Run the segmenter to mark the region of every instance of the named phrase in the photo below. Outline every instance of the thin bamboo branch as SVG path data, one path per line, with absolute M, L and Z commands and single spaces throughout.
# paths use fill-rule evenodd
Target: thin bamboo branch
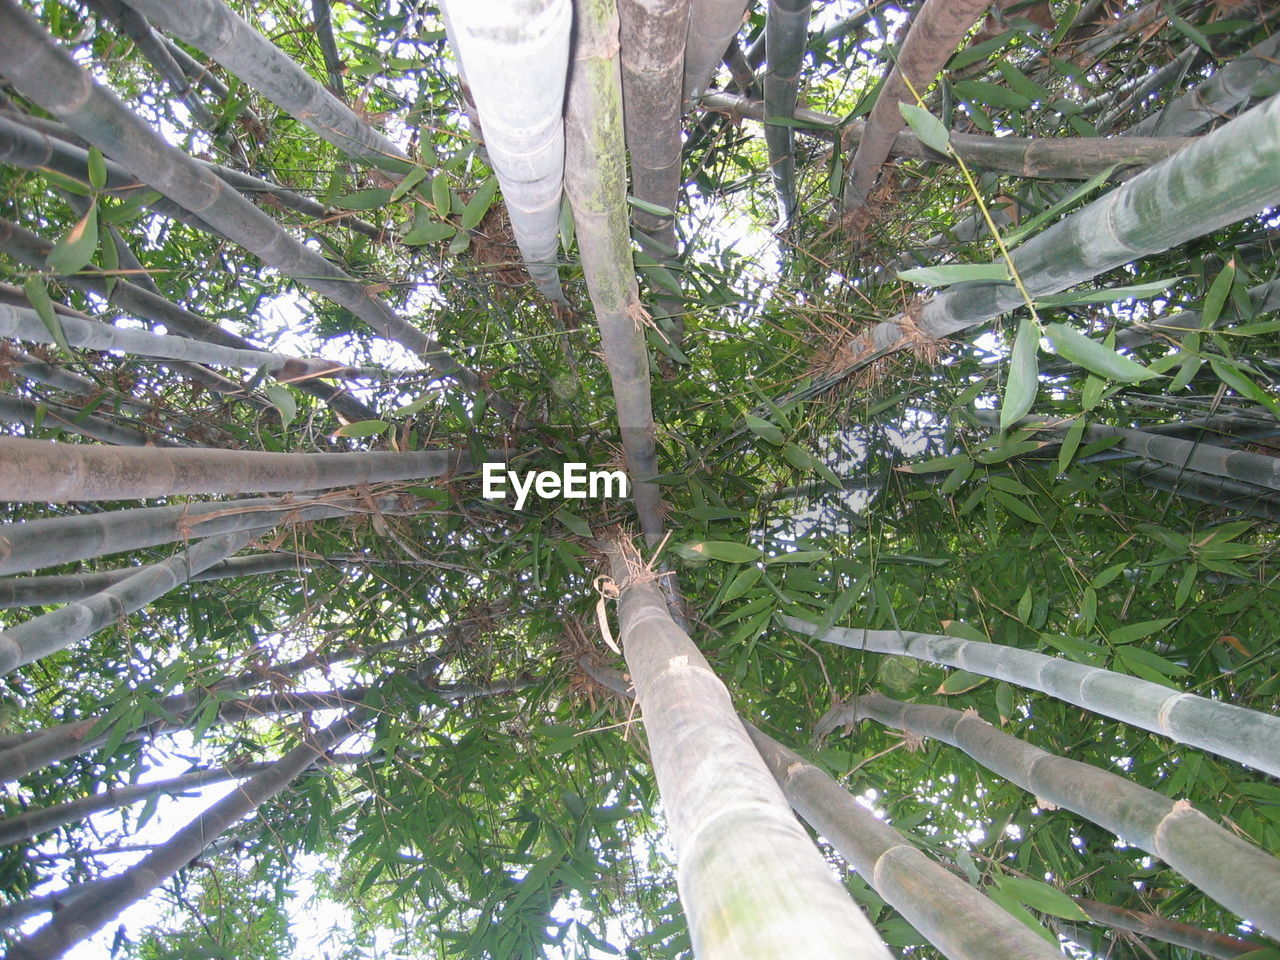
M 77 64 L 15 0 L 0 1 L 0 69 L 23 93 L 147 182 L 274 267 L 355 314 L 383 336 L 408 348 L 441 374 L 454 379 L 473 394 L 482 392 L 479 378 L 445 353 L 433 339 L 400 317 L 346 273 L 292 237 L 273 220 L 199 164 L 171 146 Z M 492 405 L 501 410 L 508 409 L 495 398 Z
M 605 545 L 613 578 L 621 589 L 619 604 L 620 635 L 652 755 L 652 764 L 676 852 L 680 897 L 688 921 L 694 952 L 702 960 L 889 958 L 874 929 L 839 884 L 795 818 L 740 721 L 725 688 L 688 636 L 673 623 L 652 573 L 645 570 L 629 544 L 613 540 Z
M 58 913 L 38 931 L 13 943 L 7 956 L 12 960 L 50 960 L 61 956 L 177 872 L 238 821 L 255 811 L 262 803 L 284 790 L 294 779 L 345 738 L 358 731 L 368 718 L 368 710 L 359 706 L 323 730 L 311 734 L 269 769 L 255 775 L 194 819 L 136 865 L 108 881 L 91 897 L 79 897 Z
M 119 569 L 86 573 L 8 578 L 0 578 L 0 609 L 16 608 L 74 602 L 96 594 L 138 572 L 143 567 L 125 567 Z M 298 573 L 306 568 L 307 560 L 291 553 L 264 553 L 227 559 L 191 575 L 188 580 L 195 582 L 264 575 L 281 572 Z
M 1157 914 L 1132 910 L 1082 897 L 1073 897 L 1074 901 L 1087 913 L 1092 921 L 1119 930 L 1123 930 L 1192 950 L 1199 954 L 1224 960 L 1231 960 L 1246 953 L 1260 949 L 1262 944 L 1182 923 Z
M 1193 808 L 1187 800 L 1173 800 L 1102 769 L 1050 753 L 1000 731 L 975 714 L 938 706 L 900 703 L 874 692 L 836 709 L 822 723 L 823 727 L 869 718 L 894 728 L 933 738 L 955 746 L 987 768 L 1041 799 L 1073 811 L 1165 861 L 1209 896 L 1272 935 L 1280 931 L 1280 860 L 1262 851 Z
M 896 829 L 876 819 L 830 776 L 748 723 L 747 730 L 793 809 L 834 847 L 856 872 L 924 937 L 950 960 L 1060 960 L 1061 952 L 963 880 L 929 858 Z
M 565 117 L 566 149 L 565 188 L 572 206 L 583 269 L 600 333 L 604 358 L 609 371 L 624 451 L 632 481 L 632 495 L 643 533 L 652 545 L 660 541 L 664 527 L 659 488 L 650 479 L 658 474 L 650 385 L 649 357 L 642 330 L 645 315 L 640 303 L 629 233 L 626 200 L 626 166 L 618 44 L 619 24 L 612 0 L 576 0 L 575 5 L 575 49 Z
M 1086 180 L 1112 167 L 1129 168 L 1147 166 L 1169 157 L 1195 142 L 1194 138 L 1129 137 L 1093 138 L 1021 138 L 952 133 L 949 139 L 957 155 L 971 167 L 1021 177 L 1044 179 Z M 789 113 L 776 114 L 767 110 L 769 116 L 784 116 L 816 126 L 812 128 L 797 128 L 800 133 L 832 141 L 839 135 L 846 145 L 860 142 L 865 133 L 866 121 L 853 121 L 840 128 L 840 117 L 797 107 Z M 730 93 L 716 92 L 705 95 L 699 103 L 706 109 L 761 122 L 767 114 L 765 104 Z M 892 142 L 891 156 L 950 163 L 955 161 L 927 148 L 911 130 L 901 130 Z
M 850 162 L 842 200 L 842 216 L 846 221 L 865 206 L 881 168 L 889 156 L 896 136 L 905 124 L 898 105 L 917 102 L 912 90 L 922 96 L 965 35 L 990 4 L 991 0 L 925 0 L 914 16 L 896 61 L 878 95 L 864 131 Z
M 1243 763 L 1273 775 L 1280 775 L 1280 717 L 1176 690 L 1146 680 L 1015 647 L 912 632 L 832 629 L 820 636 L 814 624 L 788 616 L 780 619 L 788 629 L 851 649 L 906 656 L 963 669 L 1048 694 L 1091 711 Z
M 140 569 L 130 576 L 83 600 L 74 602 L 0 632 L 0 676 L 20 667 L 65 648 L 116 622 L 169 592 L 186 581 L 191 575 L 225 559 L 246 545 L 251 537 L 247 531 L 213 537 L 195 544 L 166 561 Z

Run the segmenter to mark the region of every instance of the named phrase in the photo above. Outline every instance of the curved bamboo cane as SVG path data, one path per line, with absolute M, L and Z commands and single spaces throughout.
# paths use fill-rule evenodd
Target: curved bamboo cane
M 894 728 L 933 738 L 955 746 L 987 768 L 1034 795 L 1080 815 L 1165 861 L 1209 896 L 1273 936 L 1280 932 L 1280 860 L 1262 851 L 1193 808 L 1188 801 L 1171 799 L 1102 769 L 1050 753 L 1000 731 L 975 714 L 939 706 L 901 703 L 873 692 L 836 709 L 821 722 L 824 727 L 867 717 Z
M 572 20 L 570 0 L 542 0 L 517 6 L 503 0 L 454 0 L 444 5 L 450 42 L 466 70 L 467 81 L 483 127 L 486 148 L 500 184 L 517 244 L 528 270 L 540 292 L 554 303 L 566 305 L 556 264 L 564 174 L 565 146 L 562 112 L 569 66 L 570 31 Z
M 864 131 L 850 162 L 842 200 L 842 216 L 846 222 L 865 205 L 881 168 L 889 156 L 896 135 L 906 124 L 898 106 L 903 103 L 913 104 L 917 101 L 910 88 L 922 96 L 965 35 L 990 4 L 991 0 L 926 0 L 913 17 L 895 63 L 878 95 Z
M 1175 690 L 1138 678 L 1015 647 L 920 633 L 833 628 L 820 636 L 816 625 L 790 616 L 780 618 L 786 627 L 817 639 L 854 649 L 905 656 L 966 670 L 1032 689 L 1109 717 L 1240 762 L 1280 777 L 1280 717 Z
M 29 98 L 65 122 L 68 127 L 179 204 L 196 213 L 210 225 L 267 263 L 355 314 L 385 338 L 399 342 L 444 376 L 454 379 L 473 394 L 483 391 L 478 377 L 449 356 L 432 338 L 394 313 L 385 303 L 369 294 L 359 282 L 284 231 L 273 219 L 226 185 L 204 167 L 172 146 L 78 65 L 16 0 L 0 0 L 0 71 Z M 494 398 L 493 406 L 503 412 L 507 405 Z
M 794 816 L 742 725 L 725 688 L 686 633 L 673 623 L 662 595 L 630 545 L 620 540 L 604 544 L 614 581 L 620 586 L 619 615 L 621 640 L 644 721 L 644 730 L 676 853 L 680 896 L 696 955 L 702 960 L 797 960 L 890 958 L 878 935 L 835 878 Z

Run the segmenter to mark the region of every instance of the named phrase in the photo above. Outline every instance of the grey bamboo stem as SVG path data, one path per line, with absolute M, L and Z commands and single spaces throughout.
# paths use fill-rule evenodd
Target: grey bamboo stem
M 877 934 L 832 874 L 790 809 L 741 723 L 726 690 L 689 637 L 673 623 L 661 593 L 650 577 L 636 572 L 643 567 L 627 544 L 606 543 L 612 576 L 621 589 L 619 604 L 620 633 L 677 858 L 677 883 L 698 960 L 767 960 L 838 958 L 890 958 Z
M 86 414 L 83 410 L 61 404 L 44 401 L 38 403 L 25 397 L 0 394 L 0 420 L 22 424 L 47 430 L 55 428 L 109 444 L 138 447 L 154 444 L 158 446 L 174 446 L 173 441 L 152 431 L 144 432 L 94 414 Z
M 198 816 L 140 862 L 109 881 L 91 897 L 79 897 L 56 914 L 42 929 L 13 943 L 8 954 L 9 960 L 50 960 L 60 957 L 182 868 L 233 825 L 288 786 L 299 775 L 321 758 L 323 754 L 362 726 L 369 714 L 359 706 L 323 730 L 309 736 L 269 769 L 255 775 Z
M 50 503 L 148 498 L 184 494 L 244 494 L 319 490 L 373 483 L 422 479 L 465 471 L 470 467 L 470 455 L 459 451 L 384 452 L 302 454 L 210 449 L 164 448 L 123 448 L 0 437 L 0 498 Z M 496 451 L 490 458 L 503 459 Z
M 247 544 L 251 533 L 242 532 L 213 537 L 192 546 L 166 561 L 140 570 L 125 579 L 82 601 L 77 601 L 0 632 L 0 676 L 75 643 L 134 612 L 183 583 L 193 574 L 223 560 Z
M 684 98 L 686 102 L 695 100 L 704 94 L 732 38 L 741 28 L 749 0 L 692 0 L 684 61 Z
M 1119 930 L 1124 930 L 1146 937 L 1190 949 L 1198 953 L 1221 960 L 1230 960 L 1243 954 L 1260 949 L 1262 944 L 1178 922 L 1157 914 L 1132 910 L 1081 897 L 1072 897 L 1093 922 Z
M 791 617 L 780 618 L 787 628 L 824 641 L 853 649 L 905 656 L 962 669 L 1048 694 L 1091 711 L 1243 763 L 1275 776 L 1280 776 L 1280 717 L 1179 691 L 1152 682 L 1028 650 L 943 636 L 917 633 L 834 628 L 819 636 L 816 625 Z
M 806 45 L 811 0 L 769 0 L 765 32 L 768 69 L 765 75 L 763 88 L 764 98 L 765 137 L 769 152 L 770 170 L 778 198 L 779 214 L 778 229 L 786 229 L 794 217 L 797 206 L 795 179 L 794 131 L 791 127 L 766 122 L 779 117 L 791 117 L 796 110 L 799 76 Z
M 619 27 L 613 0 L 576 0 L 575 47 L 565 118 L 566 144 L 565 188 L 572 206 L 583 269 L 600 333 L 604 357 L 609 371 L 624 451 L 632 481 L 632 495 L 643 533 L 652 544 L 661 539 L 663 526 L 659 488 L 650 479 L 658 473 L 650 388 L 649 355 L 641 329 L 643 320 L 632 254 L 627 212 L 625 137 L 621 122 L 622 96 L 617 40 Z
M 882 898 L 900 912 L 912 926 L 950 960 L 1061 960 L 1061 952 L 960 878 L 926 856 L 897 830 L 875 818 L 832 778 L 749 723 L 745 726 L 791 806 L 818 834 L 827 840 Z
M 938 706 L 901 703 L 872 692 L 835 711 L 823 724 L 869 718 L 896 729 L 930 737 L 955 746 L 986 767 L 1042 800 L 1067 808 L 1165 861 L 1209 896 L 1273 936 L 1280 932 L 1280 861 L 1198 812 L 1185 799 L 1176 801 L 1102 769 L 1049 753 L 1004 733 L 972 713 Z

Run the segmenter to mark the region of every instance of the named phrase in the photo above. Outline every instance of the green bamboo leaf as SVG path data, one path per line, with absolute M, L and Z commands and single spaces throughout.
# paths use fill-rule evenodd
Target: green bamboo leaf
M 47 258 L 46 262 L 49 268 L 59 275 L 67 276 L 75 273 L 90 263 L 98 244 L 97 203 L 92 203 L 84 215 L 71 230 L 54 245 Z
M 961 670 L 955 670 L 947 676 L 934 692 L 935 694 L 948 695 L 955 695 L 967 692 L 976 688 L 989 680 L 991 678 Z
M 101 244 L 99 254 L 99 264 L 105 275 L 103 281 L 107 297 L 110 298 L 115 287 L 119 280 L 119 252 L 113 238 L 109 233 L 105 243 Z
M 763 572 L 759 567 L 753 566 L 739 572 L 730 583 L 721 599 L 721 603 L 727 603 L 743 595 L 759 581 Z
M 1275 416 L 1280 417 L 1280 403 L 1269 393 L 1261 388 L 1231 361 L 1224 358 L 1209 357 L 1209 364 L 1220 380 L 1241 395 L 1262 405 L 1272 412 Z
M 990 639 L 986 634 L 973 625 L 961 620 L 943 621 L 942 628 L 947 635 L 976 642 L 988 643 Z
M 95 146 L 89 149 L 87 162 L 89 182 L 95 190 L 102 190 L 107 184 L 107 172 L 105 159 L 101 150 Z
M 1188 599 L 1193 588 L 1199 571 L 1199 564 L 1192 563 L 1187 566 L 1179 582 L 1175 592 L 1174 605 L 1175 610 L 1181 609 Z
M 450 223 L 438 222 L 432 222 L 415 228 L 407 233 L 400 242 L 408 246 L 425 245 L 442 241 L 453 237 L 457 232 L 456 228 Z
M 1013 716 L 1014 707 L 1012 686 L 1003 681 L 997 683 L 995 695 L 997 708 L 1001 725 L 1006 724 Z
M 460 219 L 462 230 L 472 230 L 480 223 L 490 208 L 497 193 L 498 183 L 496 176 L 490 176 L 476 191 L 464 208 Z
M 1032 103 L 1032 98 L 1012 90 L 987 81 L 969 80 L 960 80 L 953 83 L 953 87 L 958 96 L 967 101 L 976 101 L 997 109 L 1022 111 L 1028 109 Z
M 1038 371 L 1037 357 L 1039 334 L 1035 321 L 1030 316 L 1022 316 L 1010 357 L 1010 368 L 1000 412 L 1000 428 L 1003 432 L 1024 416 L 1032 407 L 1038 388 Z
M 1231 291 L 1236 272 L 1236 265 L 1233 257 L 1213 281 L 1205 297 L 1201 313 L 1201 329 L 1211 329 L 1216 323 Z
M 1166 289 L 1184 278 L 1180 276 L 1147 283 L 1081 291 L 1037 298 L 1036 303 L 1038 307 L 1051 307 L 1082 304 L 1116 302 L 1129 299 L 1143 299 Z
M 934 458 L 916 463 L 906 464 L 893 468 L 897 471 L 910 474 L 924 474 L 952 470 L 965 464 L 972 466 L 973 461 L 968 454 L 958 453 Z
M 900 103 L 899 108 L 907 124 L 925 145 L 944 155 L 950 155 L 949 132 L 940 120 L 922 107 L 912 104 Z
M 1099 187 L 1107 182 L 1119 165 L 1113 165 L 1090 179 L 1076 188 L 1060 201 L 1033 217 L 1020 223 L 1017 228 L 1004 236 L 1005 246 L 1012 247 L 1022 242 L 1026 237 L 1038 232 L 1043 225 L 1074 206 Z
M 69 357 L 73 355 L 55 311 L 44 280 L 37 276 L 30 276 L 24 283 L 24 291 L 28 300 L 39 317 L 49 331 L 59 349 Z
M 974 464 L 970 459 L 965 462 L 957 465 L 944 480 L 939 489 L 940 493 L 945 496 L 952 494 L 961 487 L 974 471 Z
M 1008 913 L 1015 917 L 1050 943 L 1055 947 L 1059 946 L 1059 940 L 1039 922 L 1021 903 L 1018 899 L 1000 888 L 987 887 L 985 892 L 989 898 Z
M 629 204 L 642 211 L 658 217 L 671 217 L 675 215 L 673 211 L 666 207 L 628 195 L 626 199 Z
M 796 551 L 786 552 L 766 558 L 766 563 L 771 564 L 806 563 L 827 558 L 830 554 L 828 550 L 798 550 Z
M 782 431 L 777 425 L 748 413 L 744 413 L 744 422 L 752 432 L 772 445 L 779 446 L 785 442 L 785 437 Z
M 897 272 L 898 278 L 910 282 L 936 286 L 944 286 L 964 282 L 993 282 L 1012 283 L 1007 266 L 1002 263 L 960 264 L 912 268 Z
M 1144 638 L 1163 629 L 1177 618 L 1160 618 L 1127 625 L 1116 629 L 1110 632 L 1109 637 L 1110 642 L 1114 644 L 1124 644 L 1133 642 Z
M 1064 474 L 1075 456 L 1087 427 L 1087 420 L 1081 415 L 1072 423 L 1064 437 L 1058 456 L 1058 473 Z
M 1080 906 L 1066 894 L 1043 882 L 1028 878 L 1000 876 L 995 879 L 999 889 L 1007 895 L 1037 911 L 1065 919 L 1088 921 L 1089 917 Z
M 554 516 L 558 519 L 575 535 L 586 538 L 591 538 L 593 534 L 590 525 L 575 513 L 562 506 L 555 511 Z
M 730 541 L 703 541 L 684 545 L 684 549 L 690 553 L 699 556 L 731 563 L 745 563 L 760 560 L 763 555 L 759 549 L 746 545 Z
M 1086 337 L 1070 327 L 1060 323 L 1046 325 L 1045 331 L 1052 342 L 1057 353 L 1066 359 L 1104 378 L 1127 383 L 1137 383 L 1154 376 L 1145 367 Z
M 395 202 L 401 199 L 406 195 L 426 177 L 428 171 L 422 167 L 414 167 L 392 191 L 389 197 L 389 202 Z
M 379 435 L 388 429 L 389 423 L 383 420 L 375 419 L 345 424 L 331 433 L 332 437 L 364 438 Z
M 281 417 L 281 428 L 287 428 L 296 417 L 297 411 L 296 401 L 291 391 L 283 385 L 277 384 L 269 384 L 264 387 L 264 392 Z
M 334 206 L 349 210 L 369 210 L 384 207 L 391 201 L 392 190 L 378 188 L 357 191 L 337 197 L 333 202 Z

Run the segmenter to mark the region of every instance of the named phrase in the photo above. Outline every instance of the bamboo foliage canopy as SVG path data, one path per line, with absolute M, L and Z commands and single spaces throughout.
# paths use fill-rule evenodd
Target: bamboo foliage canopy
M 1280 501 L 1280 19 L 1264 0 L 1005 0 L 989 3 L 694 0 L 311 0 L 0 0 L 0 939 L 6 956 L 536 958 L 904 957 L 997 960 L 1031 956 L 1276 957 L 1280 838 L 1280 604 L 1275 567 Z M 570 463 L 605 479 L 573 498 Z

